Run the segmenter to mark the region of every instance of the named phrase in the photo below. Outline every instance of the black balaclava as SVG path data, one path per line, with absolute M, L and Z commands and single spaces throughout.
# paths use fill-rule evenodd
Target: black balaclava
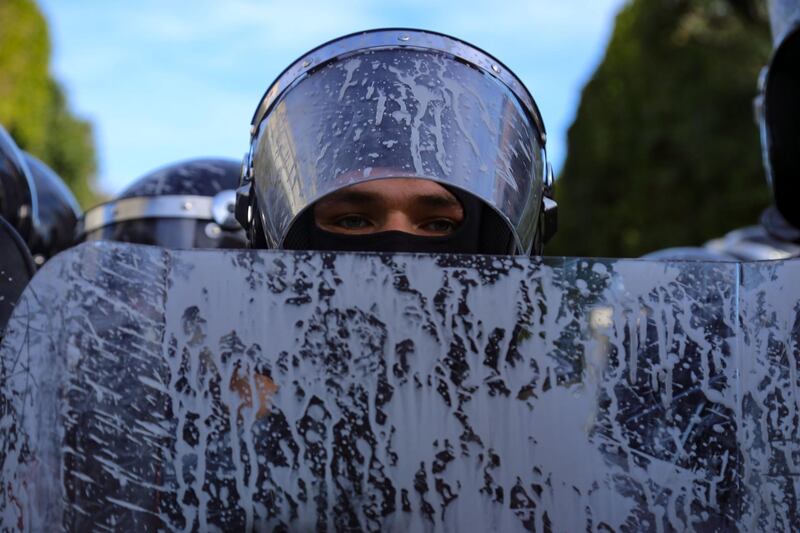
M 314 223 L 313 214 L 311 209 L 297 221 L 287 237 L 284 248 L 289 249 L 304 249 L 322 251 L 340 251 L 438 253 L 483 254 L 504 254 L 513 253 L 513 236 L 496 213 L 475 197 L 456 189 L 446 187 L 458 199 L 464 212 L 464 218 L 461 224 L 453 233 L 443 236 L 421 236 L 399 231 L 389 231 L 358 235 L 336 233 L 323 230 Z

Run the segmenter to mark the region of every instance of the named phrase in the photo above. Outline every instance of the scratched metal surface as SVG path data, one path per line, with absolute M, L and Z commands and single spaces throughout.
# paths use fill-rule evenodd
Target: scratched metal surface
M 457 257 L 221 251 L 177 251 L 100 242 L 71 250 L 45 265 L 19 303 L 0 354 L 0 530 L 328 530 L 556 531 L 797 530 L 800 450 L 797 392 L 800 348 L 800 262 L 711 263 Z

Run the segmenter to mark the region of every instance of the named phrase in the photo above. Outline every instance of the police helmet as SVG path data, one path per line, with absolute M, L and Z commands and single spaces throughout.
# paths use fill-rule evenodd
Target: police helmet
M 108 240 L 155 245 L 176 249 L 209 248 L 243 248 L 248 244 L 244 232 L 234 216 L 235 194 L 241 172 L 241 165 L 234 160 L 205 158 L 188 160 L 163 167 L 145 175 L 124 191 L 113 201 L 98 206 L 86 212 L 78 237 L 78 241 Z
M 72 193 L 57 174 L 39 159 L 18 148 L 8 133 L 0 126 L 0 215 L 13 226 L 26 244 L 37 266 L 41 266 L 50 257 L 72 245 L 77 222 L 80 216 L 80 209 Z
M 498 60 L 470 44 L 442 34 L 412 29 L 380 29 L 344 36 L 310 51 L 286 69 L 267 90 L 256 110 L 251 125 L 251 147 L 244 160 L 242 184 L 237 199 L 237 216 L 255 247 L 301 249 L 314 247 L 308 242 L 314 203 L 326 196 L 356 184 L 390 178 L 416 178 L 436 181 L 455 195 L 463 205 L 467 220 L 473 220 L 470 240 L 479 244 L 469 252 L 508 254 L 541 253 L 542 246 L 555 230 L 556 205 L 552 198 L 552 171 L 545 155 L 546 132 L 539 109 L 523 83 Z M 405 251 L 429 251 L 425 245 Z

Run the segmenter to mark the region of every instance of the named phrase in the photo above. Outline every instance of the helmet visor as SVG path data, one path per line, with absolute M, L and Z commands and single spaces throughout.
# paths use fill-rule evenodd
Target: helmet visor
M 514 234 L 518 252 L 527 252 L 535 234 L 546 164 L 540 132 L 513 92 L 500 80 L 480 69 L 445 52 L 427 49 L 386 47 L 368 49 L 341 56 L 305 74 L 286 90 L 259 125 L 252 153 L 256 190 L 261 206 L 262 221 L 270 246 L 281 247 L 298 216 L 321 197 L 348 186 L 369 180 L 402 177 L 426 178 L 466 191 L 495 209 Z

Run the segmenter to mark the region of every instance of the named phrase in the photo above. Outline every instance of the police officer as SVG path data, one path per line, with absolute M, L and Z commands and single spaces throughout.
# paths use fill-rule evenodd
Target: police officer
M 546 159 L 544 124 L 535 102 L 520 80 L 498 60 L 467 43 L 444 35 L 423 30 L 373 30 L 345 36 L 313 49 L 285 70 L 264 94 L 251 123 L 251 145 L 243 166 L 243 179 L 237 200 L 237 217 L 247 230 L 251 245 L 260 248 L 475 253 L 480 254 L 540 254 L 544 243 L 555 232 L 556 206 L 551 197 L 552 171 Z
M 242 167 L 236 161 L 224 159 L 193 159 L 172 164 L 146 174 L 125 190 L 114 200 L 89 210 L 84 217 L 78 236 L 79 241 L 109 240 L 162 246 L 175 249 L 210 248 L 241 248 L 247 245 L 245 233 L 234 217 L 235 193 Z
M 735 230 L 720 238 L 710 241 L 702 248 L 672 248 L 648 254 L 646 258 L 665 259 L 688 259 L 732 261 L 741 260 L 770 260 L 800 257 L 800 98 L 800 0 L 770 0 L 769 9 L 774 49 L 769 65 L 763 69 L 759 81 L 759 93 L 755 101 L 756 115 L 761 135 L 762 154 L 768 183 L 772 191 L 773 202 L 762 214 L 759 225 Z

